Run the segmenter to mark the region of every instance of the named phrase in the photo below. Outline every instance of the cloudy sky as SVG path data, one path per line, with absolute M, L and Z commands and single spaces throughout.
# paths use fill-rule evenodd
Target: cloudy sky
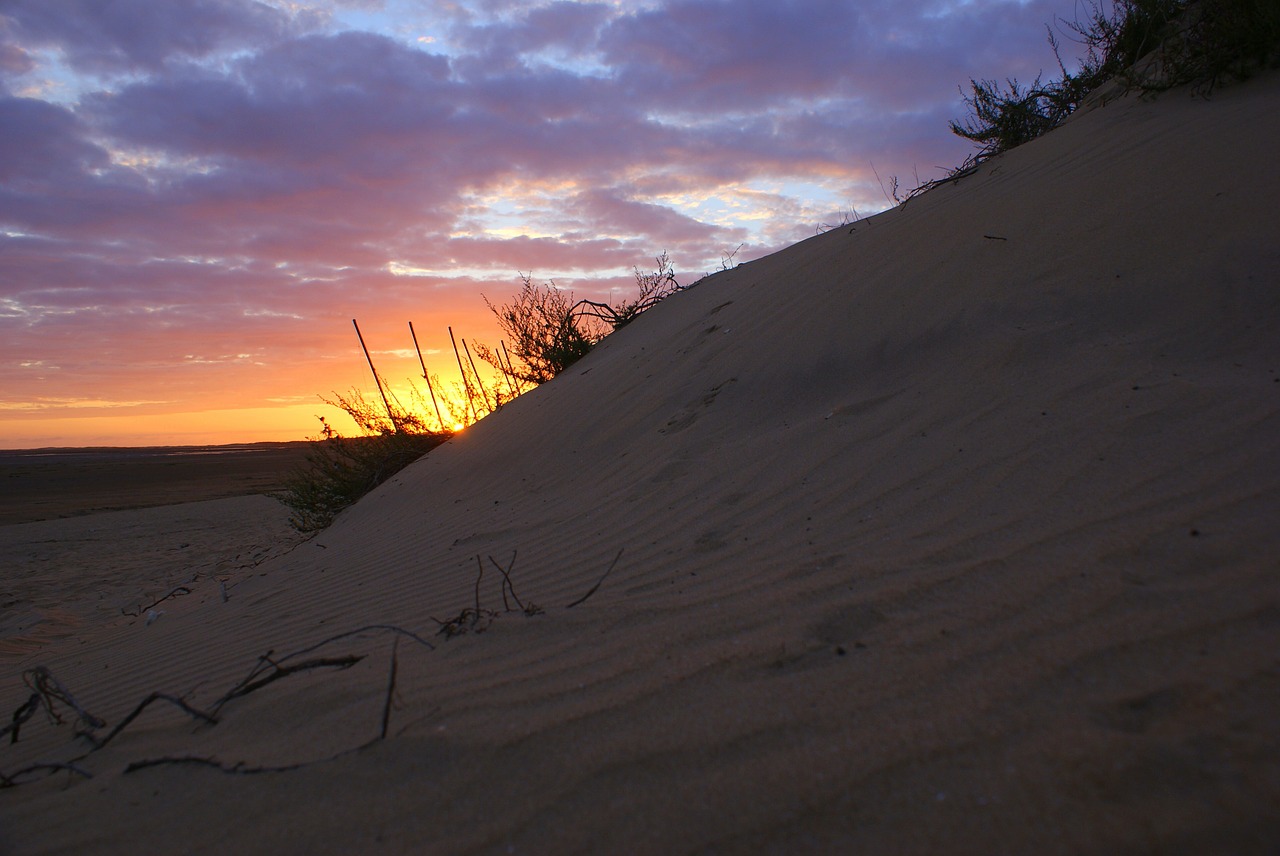
M 633 270 L 667 250 L 682 281 L 762 255 L 814 234 L 823 226 L 886 208 L 885 186 L 896 175 L 907 188 L 961 162 L 971 147 L 948 133 L 946 121 L 963 113 L 958 87 L 971 77 L 1028 79 L 1057 70 L 1044 26 L 1075 11 L 1068 0 L 656 0 L 652 2 L 513 2 L 490 0 L 0 0 L 0 447 L 299 439 L 317 432 L 316 414 L 332 415 L 316 395 L 373 386 L 350 321 L 357 317 L 383 374 L 403 388 L 419 370 L 406 323 L 412 320 L 432 372 L 456 375 L 448 333 L 494 343 L 498 333 L 479 294 L 501 303 L 516 292 L 521 271 L 592 298 L 630 294 Z

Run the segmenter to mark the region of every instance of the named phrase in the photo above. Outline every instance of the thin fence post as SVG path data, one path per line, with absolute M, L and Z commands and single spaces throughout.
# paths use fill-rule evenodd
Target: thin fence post
M 491 404 L 488 398 L 487 392 L 473 360 L 464 337 L 462 343 L 464 352 L 467 354 L 468 360 L 476 379 L 476 382 L 480 389 L 482 397 L 487 407 L 491 413 L 495 411 L 495 405 Z
M 470 409 L 473 421 L 478 421 L 478 416 L 474 408 L 473 395 L 461 358 L 451 326 L 448 326 L 448 330 L 457 361 L 460 373 L 466 394 L 468 408 Z
M 357 322 L 353 317 L 352 322 L 355 329 L 363 351 L 369 364 L 379 391 L 387 411 L 389 419 L 395 432 L 399 432 L 400 427 L 391 407 L 380 378 L 375 368 Z
M 441 431 L 446 431 L 446 427 L 444 423 L 438 402 L 435 395 L 433 387 L 424 362 L 413 325 L 412 321 L 409 321 L 409 327 L 422 369 L 423 377 L 427 384 L 438 419 Z
M 505 373 L 508 385 L 511 390 L 513 396 L 519 395 L 513 383 L 514 371 L 510 358 L 505 345 L 505 340 L 500 340 L 500 345 L 502 353 L 506 360 L 506 368 Z

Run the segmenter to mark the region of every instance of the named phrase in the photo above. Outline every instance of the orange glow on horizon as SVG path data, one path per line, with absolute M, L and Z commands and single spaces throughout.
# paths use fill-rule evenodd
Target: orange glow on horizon
M 288 365 L 275 362 L 269 353 L 259 365 L 203 365 L 179 369 L 180 375 L 143 374 L 126 366 L 95 386 L 95 399 L 72 399 L 57 369 L 41 369 L 45 376 L 32 386 L 41 395 L 28 400 L 0 398 L 0 450 L 102 446 L 122 447 L 229 444 L 309 440 L 321 435 L 320 416 L 340 434 L 352 436 L 362 433 L 344 411 L 325 402 L 357 393 L 380 413 L 384 412 L 380 394 L 349 321 L 327 320 L 322 356 Z M 461 354 L 469 376 L 474 362 L 490 395 L 498 388 L 496 372 L 474 355 L 477 342 L 497 343 L 499 337 L 492 315 L 477 296 L 473 308 L 446 321 L 428 316 L 415 324 L 427 371 L 431 374 L 439 417 L 426 384 L 407 324 L 400 311 L 360 319 L 361 328 L 393 406 L 418 416 L 429 429 L 459 430 L 487 413 L 492 407 L 469 408 L 448 332 L 451 325 L 461 348 L 464 337 L 472 351 L 472 360 Z M 283 336 L 274 343 L 286 359 L 292 342 Z

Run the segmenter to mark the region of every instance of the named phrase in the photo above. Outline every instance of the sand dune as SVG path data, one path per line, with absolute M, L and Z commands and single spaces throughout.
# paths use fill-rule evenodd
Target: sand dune
M 0 792 L 0 848 L 14 852 L 101 852 L 1272 852 L 1280 837 L 1280 225 L 1274 140 L 1280 137 L 1280 76 L 1273 74 L 1199 99 L 1182 92 L 1116 101 L 903 206 L 707 279 L 615 334 L 567 374 L 470 429 L 363 500 L 312 541 L 233 576 L 225 603 L 211 575 L 167 603 L 161 620 L 100 619 L 33 650 L 3 650 L 5 713 L 28 699 L 20 674 L 42 664 L 92 713 L 114 726 L 152 692 L 172 693 L 220 718 L 211 728 L 161 701 L 104 748 L 76 762 L 92 779 L 64 771 Z M 0 757 L 0 773 L 83 755 L 88 746 L 37 713 Z M 237 697 L 227 697 L 267 651 L 279 668 L 333 658 Z M 488 629 L 447 639 L 436 630 L 479 600 Z M 502 578 L 490 555 L 543 614 L 504 611 Z M 593 596 L 569 610 L 620 553 Z

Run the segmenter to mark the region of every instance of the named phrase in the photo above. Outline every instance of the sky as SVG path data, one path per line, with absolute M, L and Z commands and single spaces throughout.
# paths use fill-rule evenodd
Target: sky
M 645 272 L 665 250 L 682 284 L 888 207 L 893 176 L 904 190 L 944 174 L 973 149 L 946 126 L 964 113 L 960 90 L 971 78 L 1028 80 L 1058 71 L 1044 29 L 1075 10 L 1066 0 L 655 0 L 651 2 L 515 2 L 496 0 L 0 0 L 0 448 L 227 443 L 301 439 L 318 434 L 318 416 L 346 425 L 322 397 L 376 389 L 351 321 L 357 319 L 379 372 L 405 401 L 422 374 L 407 324 L 413 323 L 427 368 L 449 387 L 459 376 L 449 336 L 496 345 L 501 334 L 483 299 L 502 304 L 516 295 L 523 274 L 595 300 L 633 296 L 635 267 Z

